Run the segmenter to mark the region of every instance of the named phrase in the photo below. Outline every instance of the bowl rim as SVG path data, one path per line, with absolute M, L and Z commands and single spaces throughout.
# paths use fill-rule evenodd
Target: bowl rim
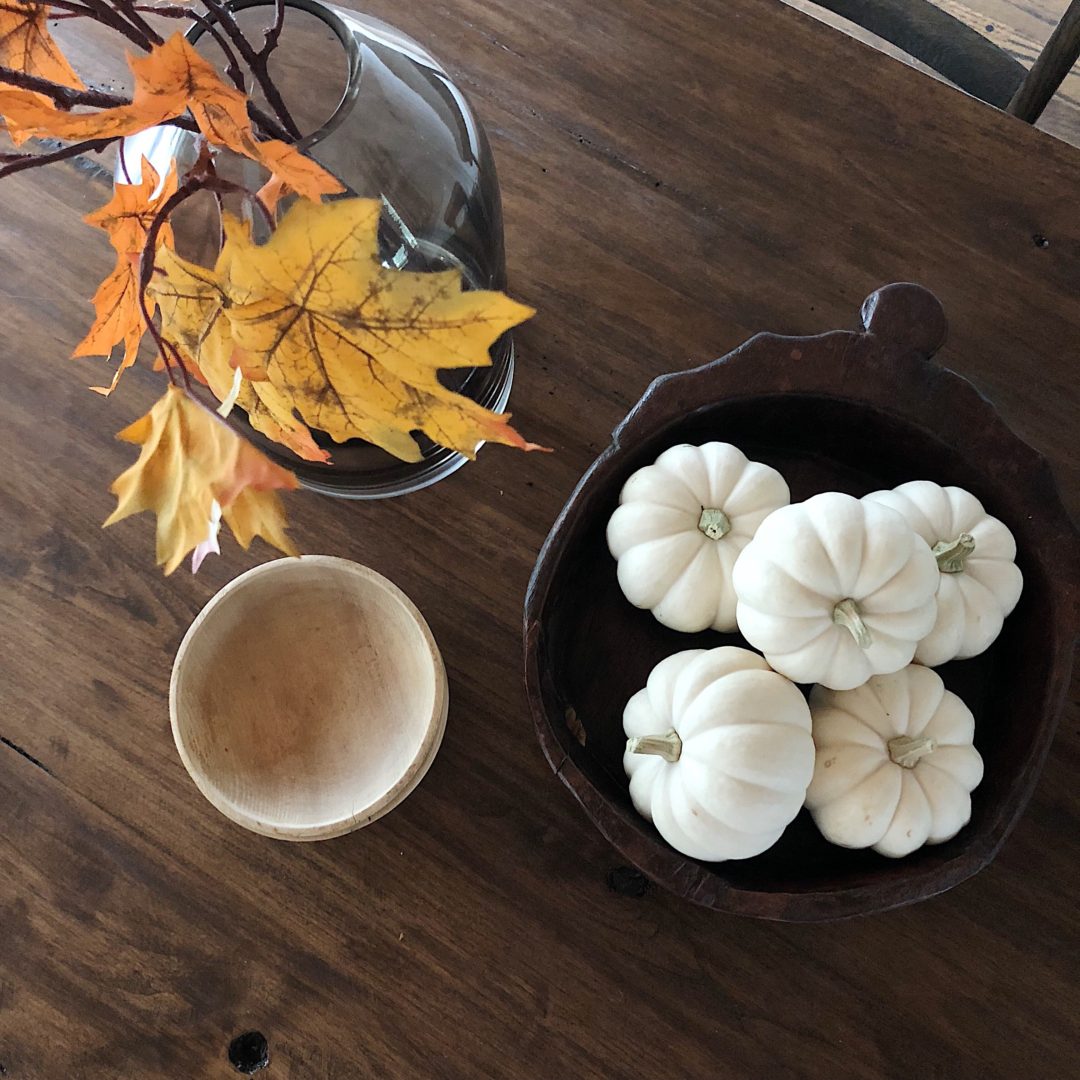
M 169 698 L 170 724 L 176 749 L 187 772 L 205 798 L 228 819 L 250 831 L 276 839 L 304 842 L 336 838 L 368 825 L 399 805 L 416 787 L 429 769 L 440 747 L 445 731 L 449 705 L 449 690 L 444 661 L 428 624 L 412 600 L 392 581 L 371 568 L 341 557 L 325 555 L 304 555 L 277 559 L 256 566 L 234 578 L 210 598 L 189 626 L 177 650 L 170 677 Z M 346 572 L 370 587 L 374 586 L 395 602 L 421 634 L 435 681 L 434 703 L 420 745 L 401 776 L 374 802 L 345 817 L 315 825 L 288 825 L 265 820 L 243 811 L 226 798 L 195 763 L 189 753 L 178 712 L 178 694 L 184 658 L 210 615 L 255 581 L 271 575 L 290 575 L 300 569 L 321 566 Z
M 824 921 L 883 911 L 932 897 L 973 876 L 993 859 L 1029 801 L 1051 743 L 1068 690 L 1080 603 L 1080 547 L 1046 459 L 1012 431 L 990 401 L 968 379 L 930 359 L 945 341 L 947 326 L 941 304 L 927 289 L 910 283 L 894 283 L 875 291 L 862 305 L 862 331 L 834 331 L 806 338 L 759 333 L 727 355 L 698 367 L 657 377 L 613 432 L 611 442 L 584 473 L 553 524 L 536 561 L 526 595 L 523 624 L 526 693 L 536 733 L 548 763 L 605 838 L 645 874 L 677 895 L 724 912 L 783 921 Z M 982 440 L 1005 440 L 1013 452 L 1014 482 L 1029 485 L 1024 498 L 1039 509 L 1041 521 L 1049 526 L 1045 542 L 1028 554 L 1041 563 L 1047 548 L 1055 543 L 1061 555 L 1058 591 L 1047 619 L 1046 640 L 1052 656 L 1039 729 L 1013 784 L 982 830 L 972 833 L 968 847 L 943 864 L 911 868 L 904 878 L 794 891 L 770 891 L 728 884 L 706 864 L 679 854 L 634 813 L 612 803 L 578 758 L 587 754 L 570 734 L 559 711 L 559 698 L 543 644 L 550 593 L 563 560 L 577 543 L 593 493 L 608 485 L 626 457 L 641 442 L 658 438 L 708 403 L 785 394 L 830 397 L 882 412 L 933 432 L 913 414 L 912 401 L 944 398 L 979 420 Z M 802 364 L 803 352 L 830 343 L 839 344 L 817 368 Z M 854 345 L 861 338 L 875 351 L 872 364 Z

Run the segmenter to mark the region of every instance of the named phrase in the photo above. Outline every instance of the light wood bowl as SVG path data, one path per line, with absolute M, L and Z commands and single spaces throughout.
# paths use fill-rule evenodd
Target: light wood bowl
M 367 825 L 398 805 L 422 779 L 442 742 L 448 707 L 448 687 L 441 655 L 422 615 L 398 587 L 368 567 L 330 556 L 305 556 L 268 562 L 241 575 L 216 594 L 192 623 L 176 655 L 170 690 L 171 724 L 180 758 L 204 796 L 228 818 L 254 832 L 281 839 L 307 841 L 335 837 Z

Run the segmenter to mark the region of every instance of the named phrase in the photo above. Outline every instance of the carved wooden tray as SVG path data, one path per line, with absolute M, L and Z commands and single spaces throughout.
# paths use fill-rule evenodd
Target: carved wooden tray
M 993 407 L 967 380 L 930 360 L 946 339 L 946 320 L 936 297 L 916 284 L 893 284 L 873 293 L 862 306 L 863 331 L 798 338 L 759 334 L 719 361 L 656 379 L 612 436 L 612 443 L 585 474 L 552 528 L 534 569 L 524 610 L 526 684 L 536 731 L 549 763 L 604 835 L 646 875 L 681 896 L 726 912 L 792 921 L 816 921 L 878 911 L 934 896 L 976 873 L 992 859 L 1030 798 L 1068 688 L 1080 595 L 1080 547 L 1045 460 L 1010 431 Z M 821 837 L 804 809 L 773 848 L 752 859 L 707 865 L 674 851 L 631 806 L 622 765 L 622 708 L 660 659 L 682 649 L 746 643 L 736 634 L 679 634 L 623 599 L 604 531 L 626 477 L 676 442 L 729 441 L 784 474 L 795 502 L 829 489 L 860 495 L 917 478 L 970 489 L 1016 536 L 1025 592 L 997 642 L 984 655 L 938 668 L 946 684 L 972 708 L 986 777 L 973 794 L 973 820 L 954 839 L 899 860 L 830 845 Z

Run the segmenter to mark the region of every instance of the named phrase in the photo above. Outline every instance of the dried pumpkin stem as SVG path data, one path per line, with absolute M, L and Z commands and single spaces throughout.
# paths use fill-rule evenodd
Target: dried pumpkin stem
M 702 507 L 697 527 L 707 537 L 714 540 L 718 540 L 724 537 L 731 529 L 731 524 L 729 518 L 722 509 L 710 507 Z
M 975 540 L 970 534 L 962 533 L 955 539 L 951 541 L 941 541 L 932 548 L 932 552 L 936 558 L 939 569 L 942 573 L 958 573 L 963 572 L 967 558 L 975 551 Z
M 836 604 L 832 613 L 832 619 L 835 624 L 842 626 L 850 632 L 858 646 L 862 649 L 868 649 L 873 643 L 873 639 L 869 629 L 862 619 L 856 603 L 853 599 L 845 598 Z
M 682 749 L 682 740 L 676 731 L 673 730 L 664 735 L 633 737 L 627 740 L 627 749 L 629 753 L 652 754 L 662 757 L 671 764 L 679 760 Z
M 936 745 L 933 739 L 926 737 L 897 736 L 889 741 L 887 745 L 891 761 L 900 766 L 909 769 L 914 767 L 921 758 L 935 751 Z

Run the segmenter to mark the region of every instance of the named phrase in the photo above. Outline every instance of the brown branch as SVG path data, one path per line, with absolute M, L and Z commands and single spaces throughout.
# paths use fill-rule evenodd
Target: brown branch
M 134 0 L 112 0 L 112 5 L 121 12 L 124 18 L 128 21 L 140 32 L 146 36 L 153 45 L 162 45 L 164 40 L 153 27 L 142 18 L 137 9 Z
M 151 49 L 153 42 L 142 30 L 130 23 L 106 0 L 83 0 L 85 6 L 93 11 L 95 20 L 114 29 L 146 51 Z
M 176 346 L 167 340 L 154 322 L 147 299 L 147 291 L 155 270 L 157 243 L 162 229 L 175 209 L 206 186 L 203 177 L 189 175 L 185 180 L 156 213 L 147 230 L 144 247 L 139 265 L 138 300 L 145 326 L 149 331 L 158 349 L 170 381 L 176 386 L 175 365 L 180 368 L 186 387 L 190 388 L 190 375 Z
M 101 108 L 108 108 L 130 104 L 130 100 L 121 96 L 99 91 L 74 89 L 0 64 L 0 84 L 6 84 L 43 94 L 51 98 L 58 107 L 68 110 L 78 105 Z
M 233 13 L 223 0 L 203 0 L 204 5 L 212 14 L 232 41 L 241 57 L 247 65 L 270 105 L 286 131 L 286 141 L 295 141 L 301 139 L 301 134 L 268 70 L 267 64 L 268 56 L 256 52 L 236 21 Z
M 274 20 L 264 33 L 264 41 L 258 55 L 265 62 L 278 45 L 285 18 L 285 0 L 275 0 L 275 7 Z
M 0 161 L 7 162 L 0 167 L 0 179 L 27 169 L 68 159 L 92 152 L 97 153 L 116 141 L 119 137 L 89 140 L 69 145 L 52 152 L 41 154 L 0 154 Z

